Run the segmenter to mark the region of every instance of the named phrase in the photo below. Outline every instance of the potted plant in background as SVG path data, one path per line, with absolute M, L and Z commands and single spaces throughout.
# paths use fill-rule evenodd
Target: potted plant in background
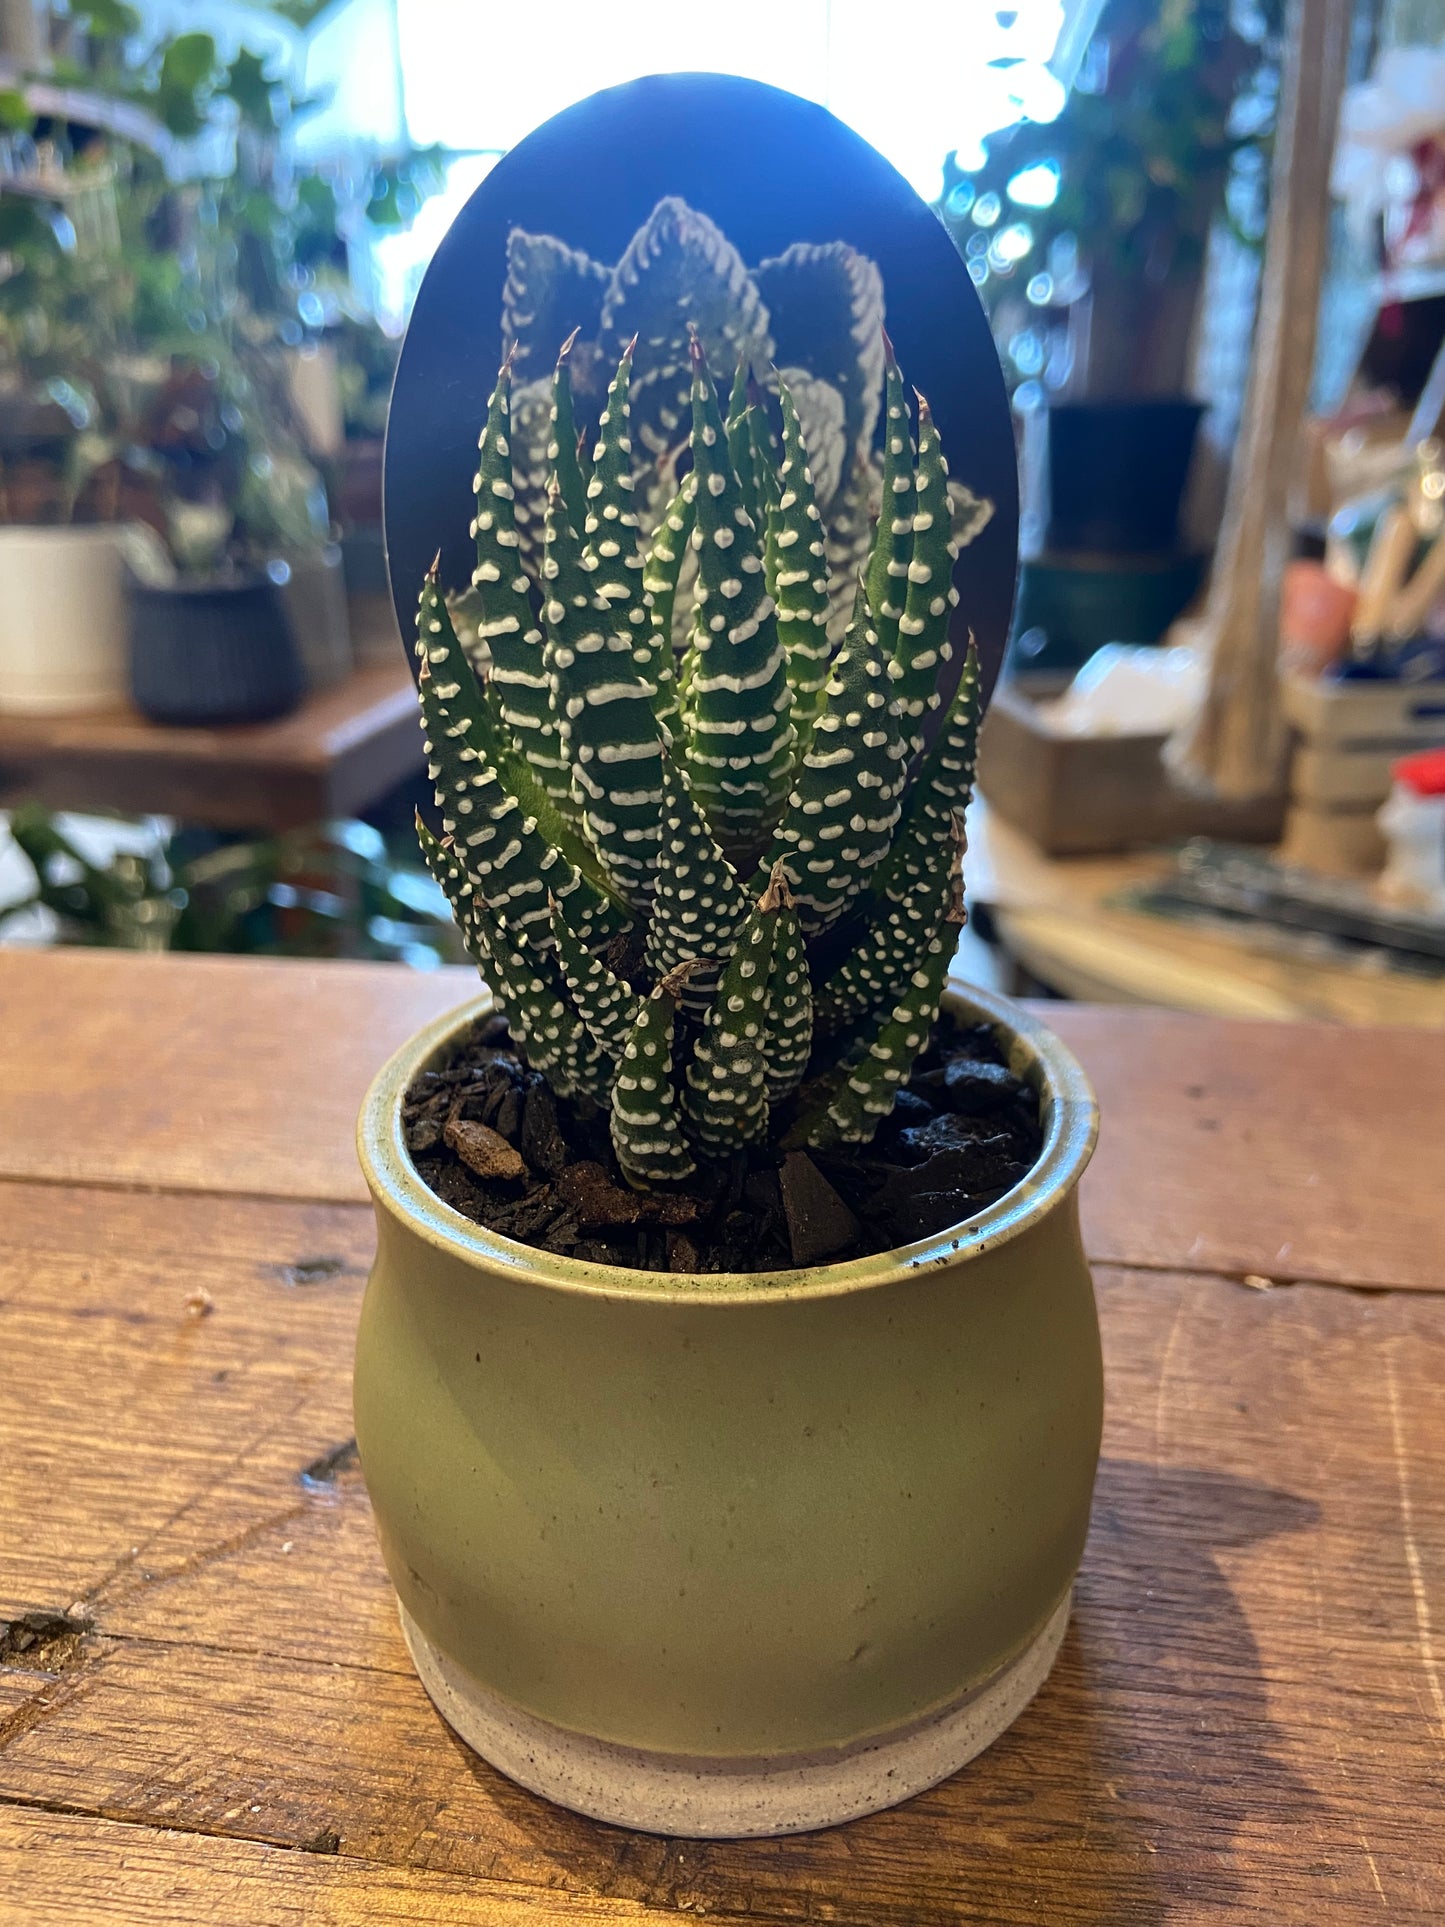
M 123 533 L 141 485 L 128 460 L 127 394 L 117 366 L 122 344 L 122 298 L 114 270 L 119 252 L 119 225 L 112 174 L 101 159 L 64 173 L 32 138 L 33 119 L 12 96 L 0 98 L 0 707 L 32 714 L 97 707 L 122 696 L 125 684 Z
M 1102 642 L 1157 640 L 1197 588 L 1203 561 L 1179 548 L 1179 512 L 1203 407 L 1188 385 L 1211 233 L 1222 220 L 1253 245 L 1263 234 L 1264 145 L 1273 122 L 1280 9 L 1267 5 L 1246 16 L 1223 0 L 1192 0 L 1162 9 L 1141 0 L 1105 0 L 1070 95 L 1052 123 L 1024 122 L 988 140 L 982 168 L 953 174 L 941 205 L 993 318 L 1002 357 L 1026 420 L 1047 408 L 1047 523 L 1027 545 L 1016 632 L 1034 628 L 1057 642 L 1045 661 L 1072 668 Z
M 725 413 L 693 336 L 688 475 L 646 546 L 633 508 L 628 351 L 611 382 L 594 449 L 552 466 L 535 583 L 520 573 L 509 364 L 492 394 L 476 479 L 477 594 L 491 669 L 479 682 L 457 640 L 434 572 L 420 594 L 418 683 L 441 824 L 418 834 L 492 994 L 421 1033 L 383 1070 L 364 1104 L 358 1140 L 380 1233 L 357 1344 L 356 1430 L 383 1548 L 418 1671 L 444 1716 L 491 1761 L 528 1786 L 604 1819 L 683 1835 L 774 1833 L 829 1823 L 900 1800 L 954 1771 L 1011 1723 L 1053 1664 L 1087 1524 L 1102 1410 L 1097 1323 L 1077 1226 L 1076 1187 L 1094 1141 L 1095 1105 L 1077 1064 L 1045 1030 L 995 997 L 946 988 L 961 912 L 961 817 L 972 779 L 979 682 L 973 659 L 939 717 L 955 561 L 942 446 L 921 401 L 916 458 L 901 371 L 887 367 L 883 500 L 842 645 L 829 650 L 827 540 L 797 409 L 785 384 L 750 391 L 744 362 Z M 574 410 L 565 355 L 552 382 L 555 420 Z M 679 601 L 688 649 L 671 646 Z
M 17 576 L 1 658 L 35 652 L 36 625 L 25 612 L 44 605 L 53 630 L 62 596 L 104 599 L 105 623 L 82 620 L 83 608 L 59 621 L 65 648 L 47 642 L 40 670 L 65 684 L 56 701 L 112 700 L 125 688 L 125 616 L 119 546 L 127 546 L 140 577 L 141 646 L 206 607 L 215 648 L 222 612 L 259 623 L 253 689 L 206 701 L 200 688 L 180 706 L 195 719 L 275 713 L 301 693 L 291 658 L 300 653 L 307 683 L 319 687 L 345 673 L 352 661 L 339 549 L 331 541 L 311 439 L 317 414 L 289 362 L 320 341 L 326 316 L 315 249 L 318 206 L 335 202 L 320 176 L 294 173 L 287 145 L 288 125 L 304 105 L 245 47 L 223 61 L 210 34 L 190 32 L 148 41 L 135 10 L 111 4 L 77 9 L 39 84 L 26 77 L 0 98 L 0 331 L 13 373 L 0 393 L 0 455 L 6 520 L 44 520 L 42 543 L 0 532 L 0 560 Z M 141 702 L 157 715 L 177 710 L 181 663 L 169 658 L 158 678 L 140 664 Z M 108 568 L 62 569 L 55 551 L 67 541 L 104 545 Z M 127 530 L 146 524 L 161 543 L 118 543 L 88 526 L 99 520 Z M 104 670 L 65 663 L 92 632 L 104 635 Z M 278 592 L 294 641 L 283 648 L 273 615 Z M 221 569 L 226 593 L 214 582 L 199 594 L 197 577 Z M 307 376 L 331 366 L 323 350 L 305 363 Z M 188 579 L 175 595 L 175 568 Z
M 325 499 L 317 473 L 266 410 L 251 369 L 217 342 L 210 361 L 177 358 L 143 425 L 146 443 L 156 465 L 163 541 L 150 544 L 131 579 L 131 689 L 137 706 L 156 721 L 182 724 L 256 721 L 284 713 L 298 702 L 307 682 L 300 638 L 305 631 L 287 600 L 294 566 L 322 556 L 328 533 Z M 264 377 L 264 365 L 251 357 L 256 373 Z

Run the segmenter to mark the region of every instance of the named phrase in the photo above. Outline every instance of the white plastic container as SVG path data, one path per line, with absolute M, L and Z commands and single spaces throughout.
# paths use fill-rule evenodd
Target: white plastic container
M 1377 822 L 1387 842 L 1387 861 L 1380 880 L 1380 895 L 1395 905 L 1445 914 L 1445 749 L 1409 755 L 1394 765 L 1391 794 L 1378 813 Z
M 107 707 L 125 700 L 127 684 L 127 630 L 121 531 L 112 525 L 43 527 L 0 526 L 0 712 L 53 716 Z

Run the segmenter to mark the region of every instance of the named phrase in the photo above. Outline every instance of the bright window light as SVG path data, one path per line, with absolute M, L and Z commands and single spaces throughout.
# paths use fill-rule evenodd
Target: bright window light
M 599 7 L 594 0 L 551 0 L 542 44 L 519 37 L 516 8 L 490 0 L 396 0 L 407 128 L 413 141 L 467 151 L 505 151 L 555 112 L 606 86 L 655 71 L 721 70 L 770 83 L 826 105 L 873 144 L 931 201 L 941 192 L 943 160 L 954 149 L 966 165 L 980 161 L 982 137 L 1025 117 L 1050 121 L 1062 105 L 1065 90 L 1048 67 L 1065 21 L 1066 0 L 1023 0 L 999 9 L 962 0 L 874 0 L 730 0 L 725 15 L 670 0 L 630 0 L 622 10 Z

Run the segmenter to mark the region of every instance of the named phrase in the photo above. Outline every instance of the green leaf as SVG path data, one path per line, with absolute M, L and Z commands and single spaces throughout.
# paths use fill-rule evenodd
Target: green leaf
M 156 105 L 159 116 L 168 131 L 180 138 L 188 138 L 199 132 L 205 124 L 205 106 L 218 78 L 215 41 L 209 33 L 190 31 L 166 43 L 156 89 Z
M 884 455 L 880 507 L 874 542 L 865 578 L 870 608 L 874 611 L 880 646 L 886 656 L 894 653 L 908 589 L 908 570 L 913 548 L 916 490 L 913 443 L 904 383 L 890 342 L 885 335 L 886 374 Z
M 887 665 L 879 649 L 860 580 L 852 623 L 831 669 L 822 708 L 766 863 L 770 872 L 781 863 L 807 935 L 815 936 L 836 923 L 885 857 L 898 818 L 907 757 Z
M 504 782 L 487 749 L 488 720 L 481 691 L 454 632 L 433 573 L 424 585 L 418 612 L 419 697 L 425 729 L 428 764 L 445 833 L 454 839 L 458 857 L 479 893 L 515 935 L 544 950 L 552 944 L 550 897 L 565 903 L 576 928 L 603 935 L 613 920 L 613 906 L 542 832 Z
M 689 1009 L 703 1009 L 750 909 L 748 896 L 711 832 L 693 796 L 688 778 L 670 755 L 664 759 L 664 796 L 662 806 L 662 842 L 646 942 L 646 962 L 660 976 L 685 963 L 695 962 L 707 967 L 695 974 L 681 994 Z
M 658 686 L 644 675 L 634 659 L 632 638 L 617 631 L 606 603 L 594 592 L 580 542 L 554 482 L 545 521 L 544 597 L 545 655 L 554 711 L 571 775 L 572 793 L 588 836 L 615 887 L 634 907 L 645 903 L 652 889 L 660 835 L 663 748 L 654 706 Z
M 802 431 L 789 387 L 779 386 L 783 421 L 783 459 L 779 473 L 780 494 L 768 518 L 765 563 L 767 585 L 775 602 L 778 632 L 787 656 L 787 674 L 792 693 L 792 711 L 799 752 L 805 751 L 821 706 L 829 672 L 828 609 L 828 576 L 824 534 Z
M 755 849 L 773 827 L 790 778 L 794 741 L 785 655 L 764 577 L 761 540 L 729 458 L 728 445 L 701 342 L 692 337 L 693 467 L 699 478 L 692 543 L 698 559 L 689 697 L 687 769 L 698 801 L 725 851 Z
M 682 1105 L 693 1138 L 709 1153 L 724 1155 L 766 1138 L 769 1124 L 769 995 L 777 943 L 795 938 L 797 930 L 784 877 L 777 870 L 742 926 L 687 1070 Z
M 493 683 L 504 719 L 532 772 L 565 820 L 574 820 L 568 767 L 554 709 L 544 655 L 542 627 L 533 612 L 530 588 L 522 568 L 516 524 L 511 443 L 511 365 L 504 361 L 489 401 L 487 421 L 480 438 L 472 531 L 476 542 L 476 563 L 472 579 L 480 613 L 478 635 L 491 657 Z
M 271 133 L 277 130 L 276 98 L 281 89 L 279 83 L 267 76 L 263 59 L 243 48 L 234 59 L 220 91 L 236 103 L 244 123 L 261 133 Z
M 912 521 L 913 537 L 907 572 L 907 591 L 893 655 L 899 699 L 911 753 L 916 755 L 923 742 L 923 718 L 942 702 L 938 685 L 943 666 L 952 658 L 948 623 L 960 597 L 952 579 L 958 549 L 952 533 L 947 464 L 927 402 L 920 395 L 918 460 Z
M 610 1092 L 610 1130 L 614 1150 L 627 1183 L 639 1189 L 687 1178 L 696 1167 L 683 1135 L 673 1080 L 674 984 L 665 980 L 641 1003 Z
M 141 16 L 136 9 L 120 0 L 73 0 L 70 10 L 72 17 L 82 23 L 89 34 L 98 39 L 126 39 L 138 33 L 142 24 Z
M 35 125 L 35 115 L 30 111 L 23 93 L 14 89 L 0 88 L 0 130 L 9 133 L 29 133 Z

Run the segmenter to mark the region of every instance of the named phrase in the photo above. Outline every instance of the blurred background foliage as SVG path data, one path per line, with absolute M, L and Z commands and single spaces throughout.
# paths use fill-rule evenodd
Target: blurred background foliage
M 969 172 L 951 155 L 940 209 L 993 319 L 1009 385 L 1105 395 L 1183 393 L 1211 235 L 1221 225 L 1253 247 L 1262 240 L 1283 20 L 1283 0 L 1106 0 L 1058 117 L 1048 122 L 1025 120 L 986 139 L 983 165 Z M 1089 316 L 1086 343 L 1074 323 L 1084 302 Z

